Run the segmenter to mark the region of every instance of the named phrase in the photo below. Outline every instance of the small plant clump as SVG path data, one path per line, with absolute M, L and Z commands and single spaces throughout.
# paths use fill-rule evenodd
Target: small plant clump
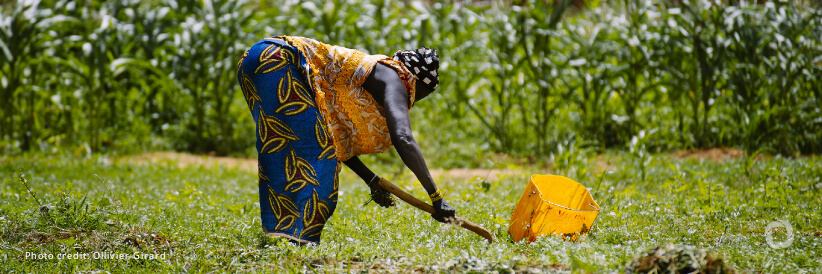
M 662 246 L 657 246 L 644 251 L 641 256 L 632 261 L 626 269 L 627 273 L 722 273 L 738 273 L 735 269 L 726 265 L 721 258 L 715 257 L 705 250 L 688 245 L 682 245 L 669 244 Z

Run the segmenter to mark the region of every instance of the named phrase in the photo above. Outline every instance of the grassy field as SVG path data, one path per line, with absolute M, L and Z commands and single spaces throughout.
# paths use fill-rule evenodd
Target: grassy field
M 578 155 L 554 160 L 555 165 L 518 165 L 514 163 L 494 163 L 494 167 L 512 172 L 493 178 L 440 177 L 437 181 L 458 214 L 495 232 L 499 240 L 491 245 L 465 230 L 439 224 L 404 203 L 393 209 L 382 209 L 373 204 L 365 205 L 367 187 L 348 170 L 342 172 L 339 206 L 324 231 L 322 245 L 298 247 L 264 236 L 261 231 L 255 174 L 244 169 L 207 163 L 180 167 L 177 162 L 166 160 L 142 165 L 116 157 L 96 156 L 89 158 L 50 155 L 0 156 L 0 272 L 126 271 L 197 272 L 232 271 L 270 272 L 335 271 L 574 271 L 623 270 L 630 261 L 647 248 L 668 243 L 692 245 L 709 250 L 737 269 L 770 272 L 820 271 L 822 252 L 822 194 L 822 161 L 818 157 L 787 159 L 777 157 L 737 158 L 723 161 L 666 155 L 632 155 L 621 151 L 593 156 Z M 578 243 L 565 242 L 555 237 L 543 237 L 531 244 L 512 243 L 506 232 L 509 218 L 531 173 L 566 175 L 589 187 L 602 209 L 591 233 Z M 778 219 L 792 223 L 795 238 L 788 248 L 774 249 L 765 244 L 765 226 Z M 407 171 L 399 172 L 394 165 L 374 166 L 378 173 L 423 198 L 422 190 Z M 158 258 L 130 259 L 57 259 L 64 255 L 127 254 L 157 254 Z M 36 259 L 31 254 L 55 258 Z M 777 233 L 777 241 L 787 236 Z

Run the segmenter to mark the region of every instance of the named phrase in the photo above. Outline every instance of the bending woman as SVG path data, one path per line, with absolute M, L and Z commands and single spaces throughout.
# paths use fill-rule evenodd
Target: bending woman
M 269 235 L 282 236 L 299 243 L 318 243 L 323 227 L 336 208 L 340 162 L 344 163 L 369 185 L 372 197 L 380 206 L 387 207 L 395 205 L 391 196 L 378 185 L 379 178 L 357 158 L 358 155 L 387 152 L 393 144 L 404 163 L 416 176 L 429 195 L 436 211 L 431 217 L 443 223 L 456 213 L 442 197 L 428 170 L 420 149 L 412 134 L 409 111 L 416 101 L 423 99 L 437 88 L 439 60 L 435 50 L 424 48 L 398 51 L 392 59 L 382 55 L 370 55 L 356 50 L 325 44 L 305 37 L 277 36 L 263 39 L 252 46 L 240 59 L 237 70 L 238 80 L 256 125 L 261 215 L 263 228 Z

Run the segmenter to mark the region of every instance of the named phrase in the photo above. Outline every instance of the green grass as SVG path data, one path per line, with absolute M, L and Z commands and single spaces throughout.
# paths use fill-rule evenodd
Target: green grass
M 218 166 L 177 167 L 174 162 L 165 161 L 146 165 L 134 165 L 101 155 L 86 159 L 58 156 L 34 155 L 0 158 L 0 256 L 3 272 L 110 271 L 212 272 L 217 271 L 287 272 L 340 270 L 417 271 L 526 271 L 533 268 L 554 271 L 569 267 L 576 271 L 621 270 L 643 250 L 659 244 L 671 243 L 695 245 L 723 257 L 729 265 L 742 270 L 795 272 L 801 270 L 819 271 L 822 254 L 822 218 L 818 212 L 822 205 L 822 162 L 819 157 L 796 159 L 732 160 L 720 163 L 655 155 L 652 161 L 639 161 L 629 154 L 613 152 L 592 159 L 581 154 L 557 168 L 496 164 L 516 169 L 518 175 L 492 180 L 489 188 L 483 187 L 483 179 L 437 179 L 446 197 L 458 210 L 458 214 L 493 231 L 499 238 L 493 245 L 463 229 L 445 226 L 405 204 L 386 210 L 371 204 L 363 206 L 367 198 L 366 187 L 348 170 L 342 172 L 340 202 L 324 231 L 321 245 L 298 247 L 262 235 L 257 202 L 256 174 Z M 566 175 L 589 187 L 602 209 L 591 233 L 579 243 L 565 242 L 555 237 L 543 237 L 531 244 L 511 243 L 506 231 L 510 215 L 531 173 L 550 173 Z M 109 260 L 25 259 L 25 252 L 37 254 L 91 254 L 95 252 L 165 254 L 165 259 Z M 768 223 L 782 218 L 792 224 L 795 234 L 791 247 L 772 250 L 765 242 L 764 231 Z M 376 171 L 422 198 L 422 190 L 408 172 L 392 176 L 395 166 L 375 166 Z M 638 168 L 640 162 L 648 162 L 644 169 Z

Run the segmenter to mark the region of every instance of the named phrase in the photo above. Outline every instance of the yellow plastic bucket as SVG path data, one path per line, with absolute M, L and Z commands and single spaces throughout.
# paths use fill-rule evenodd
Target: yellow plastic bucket
M 564 176 L 548 175 L 532 175 L 528 184 L 521 198 L 512 214 L 508 231 L 515 243 L 523 239 L 527 239 L 532 242 L 536 240 L 537 236 L 547 234 L 561 235 L 564 240 L 577 241 L 583 235 L 587 234 L 592 226 L 599 212 L 600 208 L 587 189 L 580 184 Z

